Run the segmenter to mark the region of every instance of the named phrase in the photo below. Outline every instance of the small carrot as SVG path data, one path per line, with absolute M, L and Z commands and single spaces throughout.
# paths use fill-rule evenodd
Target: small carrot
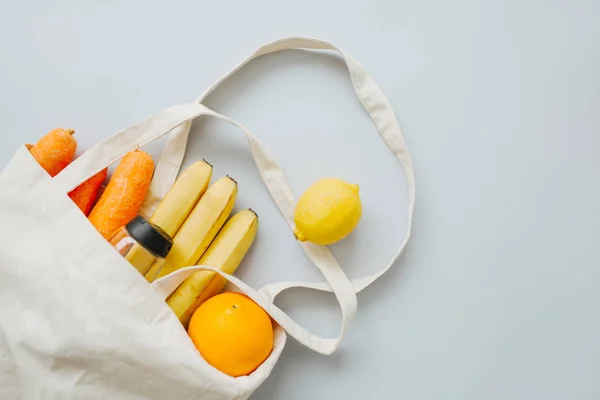
M 69 193 L 69 196 L 87 217 L 88 216 L 97 199 L 100 188 L 107 175 L 108 168 L 105 168 L 80 185 Z
M 77 146 L 77 142 L 73 135 L 75 130 L 69 129 L 57 128 L 42 137 L 35 145 L 31 147 L 30 152 L 36 160 L 49 175 L 53 177 L 63 170 L 73 159 Z
M 154 163 L 150 155 L 137 149 L 125 155 L 116 169 L 104 192 L 90 213 L 89 220 L 107 241 L 115 230 L 131 221 L 138 213 L 146 196 L 154 172 Z

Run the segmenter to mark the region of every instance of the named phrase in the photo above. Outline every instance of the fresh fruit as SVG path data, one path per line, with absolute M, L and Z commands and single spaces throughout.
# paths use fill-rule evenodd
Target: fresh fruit
M 155 224 L 163 229 L 170 236 L 173 238 L 201 197 L 206 191 L 209 185 L 211 178 L 213 169 L 211 165 L 202 159 L 184 170 L 167 193 L 154 212 L 150 220 Z M 138 270 L 145 276 L 152 268 L 152 277 L 154 278 L 164 263 L 164 260 L 154 260 L 150 257 L 141 249 L 135 248 L 129 253 L 135 261 Z
M 273 328 L 269 315 L 246 295 L 239 293 L 227 292 L 215 296 L 203 303 L 192 316 L 188 330 L 188 334 L 203 358 L 211 365 L 225 374 L 236 377 L 250 374 L 266 360 L 272 351 L 274 338 Z
M 125 155 L 115 170 L 111 179 L 102 195 L 90 213 L 89 220 L 107 241 L 115 230 L 129 222 L 136 217 L 146 196 L 154 172 L 154 163 L 150 155 L 140 150 L 136 150 Z
M 143 275 L 147 271 L 148 267 L 157 258 L 151 254 L 141 245 L 130 237 L 130 232 L 125 229 L 118 229 L 109 240 L 110 244 L 134 267 Z
M 158 206 L 150 219 L 154 223 L 162 228 L 168 234 L 173 238 L 209 186 L 213 168 L 204 159 L 193 164 L 182 172 L 164 198 Z
M 85 215 L 88 216 L 92 209 L 98 196 L 99 191 L 107 175 L 108 169 L 105 168 L 80 185 L 69 193 L 69 196 Z
M 234 215 L 224 226 L 208 249 L 200 259 L 197 264 L 216 268 L 228 274 L 233 274 L 252 244 L 258 230 L 258 216 L 251 210 L 242 210 Z M 198 307 L 208 299 L 219 293 L 227 282 L 223 277 L 211 271 L 199 271 L 187 278 L 172 294 L 167 301 L 167 303 L 186 328 L 191 317 Z
M 34 145 L 30 148 L 30 152 L 34 158 L 47 173 L 53 177 L 63 170 L 73 160 L 77 146 L 77 142 L 73 135 L 75 130 L 58 128 L 45 135 Z
M 204 253 L 227 219 L 233 208 L 237 193 L 237 183 L 229 177 L 223 177 L 212 184 L 198 202 L 173 239 L 173 246 L 162 267 L 155 263 L 146 275 L 146 279 L 151 282 L 157 279 L 183 267 L 194 265 Z
M 163 261 L 172 246 L 172 238 L 158 226 L 154 224 L 148 219 L 139 215 L 123 227 L 117 229 L 108 242 L 143 276 L 147 271 L 154 260 Z
M 325 178 L 314 183 L 301 196 L 295 208 L 294 219 L 296 226 L 294 233 L 299 241 L 308 241 L 320 245 L 328 245 L 336 242 L 347 236 L 356 226 L 361 218 L 362 208 L 358 185 L 348 183 L 343 180 L 335 178 Z
M 125 257 L 126 260 L 140 272 L 140 274 L 145 275 L 154 262 L 160 263 L 165 261 L 162 259 L 156 259 L 156 257 L 151 254 L 138 243 L 134 243 L 129 251 Z

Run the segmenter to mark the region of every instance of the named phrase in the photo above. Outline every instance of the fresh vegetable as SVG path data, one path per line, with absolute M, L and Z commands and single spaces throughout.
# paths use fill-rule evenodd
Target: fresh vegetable
M 108 240 L 115 230 L 131 221 L 138 213 L 147 193 L 154 172 L 154 163 L 150 155 L 143 151 L 137 150 L 125 155 L 116 169 L 104 192 L 90 213 L 89 219 L 93 226 Z
M 227 292 L 218 295 L 210 299 L 200 306 L 194 314 L 189 325 L 188 334 L 201 355 L 208 363 L 225 374 L 236 377 L 247 375 L 253 372 L 268 358 L 272 351 L 274 343 L 274 335 L 272 323 L 268 314 L 258 305 L 243 293 Z
M 77 147 L 77 142 L 73 135 L 75 130 L 69 129 L 57 128 L 45 135 L 34 145 L 30 148 L 30 152 L 34 158 L 47 173 L 53 177 L 63 170 L 73 160 Z
M 93 176 L 69 193 L 69 196 L 87 217 L 88 216 L 97 200 L 99 191 L 107 175 L 108 169 L 106 168 Z
M 197 264 L 216 268 L 228 274 L 233 274 L 252 244 L 256 235 L 258 227 L 258 216 L 251 210 L 242 210 L 234 215 L 223 227 Z M 172 294 L 167 301 L 167 303 L 186 328 L 193 314 L 200 305 L 220 292 L 227 282 L 223 277 L 211 271 L 198 271 L 183 282 Z
M 173 239 L 173 246 L 165 261 L 164 266 L 155 263 L 146 274 L 146 279 L 150 282 L 183 267 L 194 265 L 204 253 L 227 219 L 233 208 L 237 193 L 237 183 L 229 177 L 223 177 L 211 185 L 193 209 Z

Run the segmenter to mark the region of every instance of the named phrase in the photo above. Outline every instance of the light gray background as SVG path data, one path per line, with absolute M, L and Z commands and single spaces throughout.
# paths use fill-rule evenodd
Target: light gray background
M 1 163 L 3 167 L 21 142 L 32 142 L 55 126 L 73 127 L 82 149 L 164 107 L 196 98 L 208 85 L 261 44 L 282 36 L 303 35 L 328 39 L 359 59 L 375 77 L 395 108 L 414 158 L 417 182 L 417 204 L 413 239 L 400 263 L 387 277 L 359 295 L 359 315 L 336 354 L 328 357 L 313 353 L 291 340 L 270 379 L 254 394 L 253 399 L 600 399 L 600 311 L 600 266 L 597 250 L 600 216 L 598 180 L 600 141 L 600 2 L 594 0 L 314 1 L 171 1 L 167 2 L 131 1 L 2 1 L 0 13 L 0 77 Z M 354 97 L 344 66 L 336 57 L 289 52 L 256 61 L 208 101 L 208 105 L 241 121 L 266 142 L 281 161 L 297 194 L 319 177 L 334 175 L 361 185 L 365 211 L 360 226 L 349 239 L 331 248 L 350 275 L 357 276 L 381 268 L 401 241 L 406 224 L 406 192 L 403 175 Z M 215 165 L 215 175 L 231 174 L 241 183 L 237 209 L 252 206 L 261 215 L 259 237 L 238 274 L 255 287 L 282 279 L 318 279 L 318 274 L 297 245 L 261 183 L 241 134 L 225 124 L 201 120 L 196 122 L 186 164 L 203 156 Z M 335 335 L 340 319 L 332 296 L 296 291 L 277 300 L 296 319 L 322 335 Z M 158 156 L 161 143 L 151 149 Z

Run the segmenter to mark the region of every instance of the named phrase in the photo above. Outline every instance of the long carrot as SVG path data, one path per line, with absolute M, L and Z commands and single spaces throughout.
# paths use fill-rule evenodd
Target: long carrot
M 49 175 L 53 177 L 61 171 L 72 161 L 76 151 L 77 146 L 77 142 L 73 135 L 75 130 L 69 129 L 57 128 L 42 137 L 35 145 L 31 147 L 30 152 L 36 160 Z
M 69 196 L 87 217 L 88 216 L 97 199 L 100 188 L 106 177 L 108 169 L 106 167 L 105 169 L 96 174 L 80 185 L 69 193 Z
M 117 167 L 104 192 L 90 213 L 89 220 L 103 236 L 107 241 L 115 230 L 131 221 L 138 213 L 147 193 L 153 175 L 154 163 L 150 155 L 140 150 L 136 150 L 127 154 Z

